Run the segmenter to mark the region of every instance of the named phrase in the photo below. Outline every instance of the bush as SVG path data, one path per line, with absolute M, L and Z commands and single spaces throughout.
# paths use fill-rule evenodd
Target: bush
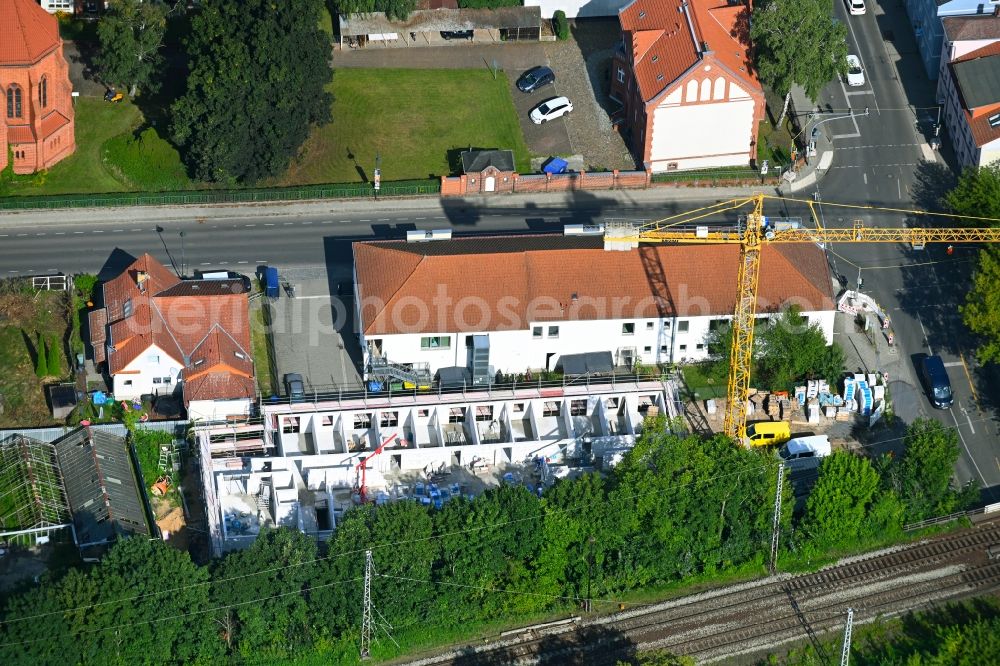
M 36 352 L 36 357 L 35 372 L 37 377 L 42 378 L 48 376 L 47 355 L 45 347 L 45 342 L 40 333 L 37 337 Z
M 569 37 L 569 25 L 564 10 L 557 10 L 553 16 L 553 28 L 559 40 L 566 41 Z
M 47 349 L 46 362 L 48 373 L 50 375 L 61 375 L 61 355 L 57 339 L 53 338 L 48 341 Z

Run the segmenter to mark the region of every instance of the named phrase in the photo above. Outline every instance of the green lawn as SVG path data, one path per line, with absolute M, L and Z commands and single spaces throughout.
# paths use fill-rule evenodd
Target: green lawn
M 302 156 L 276 184 L 287 185 L 318 183 L 362 182 L 359 167 L 368 179 L 372 177 L 376 153 L 381 155 L 382 179 L 388 181 L 425 178 L 456 173 L 458 169 L 458 153 L 471 147 L 513 149 L 518 170 L 525 172 L 530 168 L 530 156 L 514 109 L 506 76 L 495 78 L 484 68 L 480 70 L 341 69 L 336 71 L 330 88 L 335 96 L 332 123 L 314 130 L 304 147 Z

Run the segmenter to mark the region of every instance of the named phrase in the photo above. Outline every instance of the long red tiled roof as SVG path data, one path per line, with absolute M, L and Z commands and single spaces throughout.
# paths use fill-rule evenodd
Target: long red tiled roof
M 980 107 L 975 110 L 975 113 L 966 112 L 966 116 L 972 135 L 977 147 L 982 147 L 1000 138 L 1000 124 L 996 125 L 991 125 L 989 119 L 1000 113 L 1000 103 L 987 107 Z
M 242 395 L 245 382 L 238 378 L 249 376 L 252 387 L 253 367 L 250 352 L 248 297 L 241 289 L 234 293 L 228 280 L 222 286 L 213 281 L 182 281 L 151 256 L 146 254 L 136 260 L 121 274 L 104 285 L 105 308 L 90 315 L 91 324 L 108 323 L 113 352 L 106 354 L 109 374 L 118 374 L 154 346 L 190 371 L 197 359 L 218 359 L 208 367 L 216 368 L 210 374 L 232 376 L 232 385 L 227 389 L 225 380 L 217 377 L 207 384 L 205 380 L 191 388 L 206 396 L 214 390 Z M 91 341 L 97 358 L 97 348 L 107 343 L 103 327 L 91 326 Z M 233 357 L 226 363 L 221 363 L 219 350 L 230 350 Z M 194 287 L 205 286 L 204 293 Z M 241 361 L 234 352 L 244 355 Z
M 255 394 L 253 361 L 245 348 L 240 346 L 235 339 L 216 324 L 189 358 L 183 373 L 185 405 L 188 405 L 192 400 L 254 398 Z
M 410 244 L 398 242 L 367 242 L 354 244 L 361 312 L 361 330 L 367 335 L 381 334 L 525 330 L 531 323 L 545 321 L 615 319 L 732 314 L 735 305 L 739 249 L 738 245 L 645 246 L 633 252 L 606 252 L 601 239 L 543 236 L 452 240 L 447 244 Z M 834 309 L 829 270 L 823 252 L 813 245 L 766 245 L 762 251 L 757 308 L 762 312 L 775 311 L 794 301 L 808 312 Z M 649 277 L 652 265 L 664 278 Z
M 41 8 L 36 0 L 0 0 L 0 65 L 22 65 L 34 63 L 61 42 L 56 18 Z
M 18 125 L 14 126 L 9 126 L 8 131 L 7 140 L 10 145 L 17 145 L 22 144 L 35 143 L 34 136 L 30 125 Z
M 740 14 L 750 11 L 748 5 L 730 6 L 723 0 L 689 0 L 687 4 L 691 22 L 682 10 L 682 0 L 636 0 L 619 11 L 619 18 L 626 42 L 630 47 L 636 81 L 643 99 L 648 102 L 655 98 L 701 60 L 699 54 L 706 44 L 713 56 L 736 76 L 744 78 L 753 89 L 760 88 L 749 61 L 749 39 Z
M 49 137 L 71 121 L 58 111 L 54 111 L 46 116 L 42 121 L 41 126 L 41 133 L 43 140 Z

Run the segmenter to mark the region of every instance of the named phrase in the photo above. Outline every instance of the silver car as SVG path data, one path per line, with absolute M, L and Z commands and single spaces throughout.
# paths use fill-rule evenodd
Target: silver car
M 852 87 L 863 86 L 865 83 L 864 71 L 862 67 L 860 59 L 855 55 L 847 55 L 847 62 L 848 67 L 847 78 L 848 85 Z

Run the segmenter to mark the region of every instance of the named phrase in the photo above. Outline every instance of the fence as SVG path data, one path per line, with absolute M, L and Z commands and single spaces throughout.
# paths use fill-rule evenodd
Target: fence
M 944 516 L 936 517 L 913 523 L 904 526 L 904 531 L 911 531 L 935 525 L 948 523 L 964 517 L 969 517 L 1000 512 L 1000 502 L 998 502 L 974 509 L 958 512 Z
M 0 210 L 23 210 L 77 208 L 218 204 L 284 202 L 323 199 L 371 198 L 376 196 L 372 186 L 367 184 L 342 185 L 332 184 L 299 188 L 277 189 L 216 190 L 146 193 L 92 194 L 0 198 Z M 377 197 L 395 197 L 439 194 L 440 183 L 436 180 L 390 183 L 382 183 Z
M 12 436 L 20 435 L 37 441 L 50 443 L 75 429 L 78 426 L 56 426 L 52 427 L 11 429 L 0 430 L 0 442 Z M 141 427 L 150 430 L 164 431 L 172 433 L 176 438 L 183 439 L 189 422 L 184 420 L 175 420 L 173 421 L 153 421 L 142 423 Z M 124 438 L 127 432 L 126 427 L 120 423 L 102 423 L 89 426 L 95 430 L 100 430 Z

